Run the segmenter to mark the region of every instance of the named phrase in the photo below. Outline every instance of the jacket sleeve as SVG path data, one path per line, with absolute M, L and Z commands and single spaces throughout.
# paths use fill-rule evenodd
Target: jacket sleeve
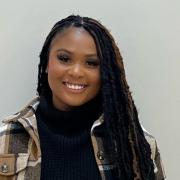
M 165 171 L 164 173 L 164 168 L 162 162 L 161 157 L 157 144 L 156 139 L 155 141 L 155 149 L 154 160 L 153 158 L 155 169 L 154 168 L 155 173 L 155 177 L 157 177 L 154 179 L 159 180 L 165 180 L 166 178 Z

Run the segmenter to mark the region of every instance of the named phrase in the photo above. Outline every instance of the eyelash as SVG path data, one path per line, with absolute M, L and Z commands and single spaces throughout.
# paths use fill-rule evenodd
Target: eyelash
M 96 67 L 100 65 L 98 64 L 100 64 L 98 60 L 88 60 L 87 59 L 86 64 L 91 67 Z M 61 61 L 63 62 L 61 63 L 69 63 L 67 62 L 71 60 L 68 56 L 62 55 L 58 55 L 57 58 Z
M 58 55 L 57 58 L 61 61 L 65 63 L 69 60 L 69 57 L 64 55 Z
M 99 66 L 99 62 L 97 61 L 87 61 L 86 63 L 90 66 L 96 67 Z

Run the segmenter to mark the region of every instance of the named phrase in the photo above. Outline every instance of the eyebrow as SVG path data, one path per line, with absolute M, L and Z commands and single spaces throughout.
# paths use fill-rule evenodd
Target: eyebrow
M 66 52 L 67 53 L 72 54 L 74 53 L 66 49 L 62 48 L 60 49 L 58 49 L 57 52 L 62 51 Z M 88 57 L 92 57 L 93 56 L 98 57 L 97 54 L 88 54 L 84 56 Z

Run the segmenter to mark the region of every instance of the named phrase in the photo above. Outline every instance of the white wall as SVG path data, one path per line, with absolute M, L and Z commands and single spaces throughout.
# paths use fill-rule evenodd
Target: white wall
M 180 124 L 179 120 L 180 102 L 180 83 L 179 79 L 180 75 L 180 52 L 179 48 L 180 38 L 180 0 L 138 0 L 134 1 L 130 0 L 114 0 L 109 1 L 101 0 L 93 0 L 89 1 L 81 0 L 72 1 L 64 0 L 56 0 L 52 1 L 42 0 L 28 0 L 18 0 L 16 1 L 1 1 L 0 10 L 0 81 L 1 85 L 0 102 L 0 118 L 15 112 L 30 100 L 36 94 L 37 74 L 38 56 L 45 38 L 50 29 L 55 22 L 73 13 L 92 17 L 99 20 L 110 29 L 116 40 L 121 50 L 126 68 L 127 77 L 139 112 L 141 122 L 156 138 L 160 147 L 167 176 L 171 180 L 178 180 L 179 178 L 180 144 L 180 133 L 178 132 Z

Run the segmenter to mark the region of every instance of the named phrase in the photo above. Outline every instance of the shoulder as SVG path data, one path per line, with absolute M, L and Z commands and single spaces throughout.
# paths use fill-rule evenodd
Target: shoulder
M 151 158 L 154 160 L 155 159 L 158 148 L 157 146 L 157 142 L 154 136 L 147 131 L 143 126 L 141 126 L 143 130 L 144 134 L 145 137 L 150 146 L 151 150 Z
M 32 118 L 30 117 L 34 116 L 36 110 L 38 106 L 40 98 L 39 96 L 38 96 L 34 98 L 30 101 L 17 112 L 16 113 L 6 117 L 5 118 L 1 120 L 2 124 L 0 124 L 0 132 L 6 130 L 17 128 L 22 125 L 19 124 L 23 124 L 20 121 L 20 119 Z
M 16 115 L 12 115 L 10 116 L 9 116 L 2 120 L 2 123 L 0 125 L 0 138 L 3 136 L 11 134 L 16 134 L 20 132 L 22 132 L 22 131 L 24 128 L 22 124 L 18 122 L 18 119 L 16 120 L 10 118 L 14 118 L 15 116 Z
M 157 148 L 157 143 L 155 137 L 151 134 L 142 126 L 141 126 L 143 130 L 144 134 L 145 137 L 150 146 L 151 150 L 151 156 L 153 160 L 155 157 L 155 153 L 157 152 L 155 152 Z
M 24 118 L 28 117 L 32 115 L 33 115 L 33 114 L 37 107 L 38 106 L 40 97 L 38 96 L 36 97 L 31 100 L 17 112 L 16 113 L 6 117 L 2 120 L 3 121 L 1 122 L 6 124 L 10 122 L 16 122 L 19 120 L 17 119 Z
M 25 148 L 27 144 L 29 139 L 29 135 L 28 131 L 33 123 L 31 123 L 31 118 L 32 120 L 36 119 L 31 117 L 34 117 L 34 113 L 36 106 L 35 106 L 38 102 L 38 98 L 36 97 L 25 106 L 22 109 L 16 113 L 7 117 L 2 120 L 2 124 L 0 126 L 0 142 L 1 146 L 0 150 L 0 154 L 7 153 L 16 153 L 14 152 L 18 149 L 20 149 L 20 153 Z
M 151 157 L 153 161 L 154 165 L 154 170 L 156 178 L 156 179 L 160 180 L 161 178 L 161 180 L 165 180 L 166 178 L 164 170 L 164 168 L 161 157 L 159 148 L 157 144 L 157 142 L 154 136 L 153 136 L 142 126 L 143 131 L 146 139 L 150 146 L 151 150 Z

